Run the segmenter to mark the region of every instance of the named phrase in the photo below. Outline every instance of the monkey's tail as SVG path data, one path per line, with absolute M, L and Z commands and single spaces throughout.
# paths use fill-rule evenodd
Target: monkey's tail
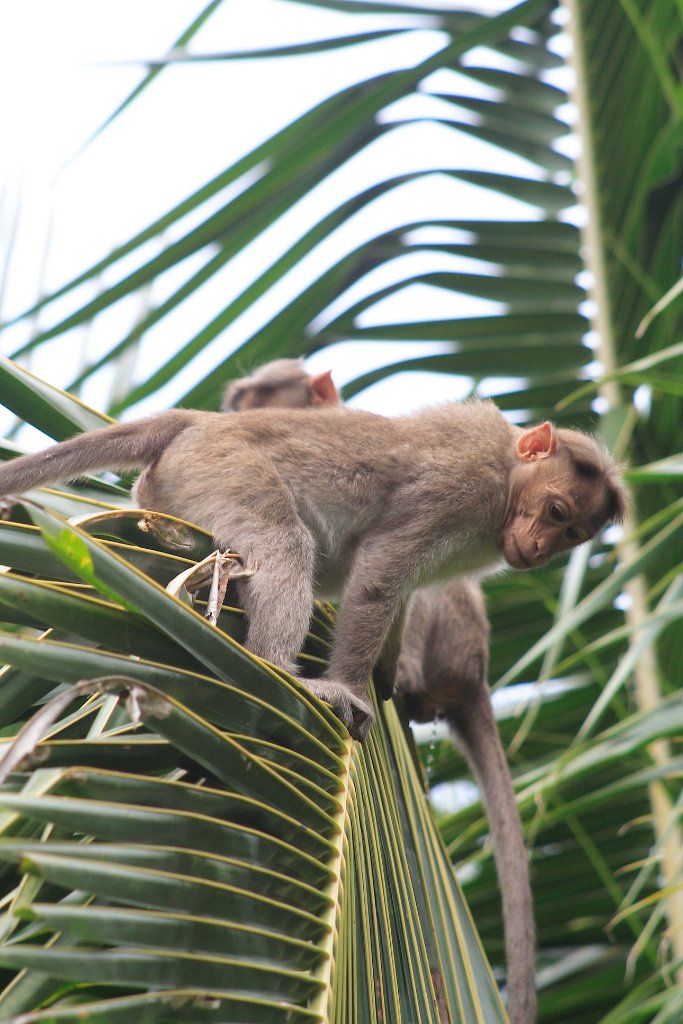
M 194 414 L 188 410 L 172 410 L 133 423 L 119 423 L 79 435 L 34 454 L 23 456 L 0 465 L 0 495 L 19 494 L 33 487 L 73 479 L 87 472 L 109 469 L 125 469 L 138 468 L 149 464 L 158 458 L 171 441 L 194 421 Z
M 449 713 L 448 720 L 460 741 L 463 751 L 479 785 L 487 814 L 502 901 L 507 969 L 508 1006 L 511 1024 L 534 1024 L 536 1019 L 535 960 L 535 931 L 528 859 L 511 777 L 494 714 L 488 690 L 483 688 L 477 690 L 473 705 L 469 703 L 464 714 Z

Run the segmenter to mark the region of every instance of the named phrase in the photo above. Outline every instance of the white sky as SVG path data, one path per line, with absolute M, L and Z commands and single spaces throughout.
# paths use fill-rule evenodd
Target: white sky
M 349 50 L 284 60 L 197 63 L 169 68 L 112 126 L 72 160 L 83 143 L 141 78 L 140 60 L 160 57 L 205 5 L 197 0 L 24 0 L 0 5 L 0 131 L 3 141 L 0 174 L 0 275 L 10 253 L 1 309 L 6 320 L 98 259 L 322 97 L 361 77 L 364 53 L 375 68 L 411 65 L 442 46 L 445 38 L 430 28 L 364 46 L 349 65 Z M 498 150 L 438 126 L 421 124 L 395 131 L 343 169 L 148 335 L 133 373 L 142 380 L 222 307 L 341 196 L 352 193 L 358 183 L 377 179 L 377 161 L 390 161 L 391 173 L 433 165 L 501 168 Z M 185 374 L 133 411 L 137 415 L 171 404 L 269 317 L 269 309 L 314 276 L 352 239 L 368 235 L 380 223 L 394 223 L 396 204 L 412 204 L 416 216 L 476 216 L 484 201 L 488 218 L 529 215 L 529 208 L 475 188 L 432 179 L 425 185 L 411 185 L 375 204 L 373 225 L 358 217 L 276 287 L 267 302 L 248 311 L 210 346 Z M 209 53 L 319 38 L 362 28 L 359 19 L 276 0 L 226 0 L 191 44 L 193 53 Z M 86 344 L 90 353 L 108 351 L 126 332 L 141 302 L 134 297 L 103 314 L 88 332 L 72 332 L 43 348 L 31 368 L 62 387 L 74 376 Z M 496 305 L 414 285 L 388 311 L 379 306 L 367 314 L 364 322 L 386 322 L 387 318 L 433 319 L 442 314 L 475 315 L 495 309 Z M 369 389 L 356 403 L 387 413 L 459 394 L 458 381 L 430 375 L 427 396 L 424 376 L 404 375 Z M 313 369 L 331 366 L 338 384 L 388 359 L 380 343 L 327 350 L 309 362 Z M 0 351 L 10 356 L 36 325 L 23 324 L 0 334 Z M 39 324 L 46 327 L 92 294 L 87 288 L 39 317 Z M 189 275 L 188 263 L 153 286 L 155 303 Z M 102 377 L 93 380 L 82 397 L 94 405 L 102 404 L 108 382 Z M 506 170 L 538 174 L 526 161 L 509 159 Z M 386 17 L 365 16 L 363 30 L 386 26 Z M 426 354 L 426 345 L 401 346 L 401 355 Z M 492 4 L 473 1 L 481 10 L 509 6 L 503 0 Z

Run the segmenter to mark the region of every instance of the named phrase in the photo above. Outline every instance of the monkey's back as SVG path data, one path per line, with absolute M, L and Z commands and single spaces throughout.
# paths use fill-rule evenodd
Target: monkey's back
M 504 511 L 506 478 L 511 450 L 511 428 L 491 402 L 444 405 L 407 417 L 389 418 L 362 411 L 332 408 L 302 410 L 260 409 L 227 416 L 219 413 L 197 413 L 144 474 L 139 493 L 144 505 L 186 518 L 212 529 L 212 523 L 232 510 L 234 516 L 254 514 L 275 524 L 287 521 L 291 502 L 318 542 L 321 551 L 332 563 L 353 555 L 353 539 L 372 526 L 391 531 L 414 527 L 416 531 L 444 533 L 456 559 L 478 536 L 495 534 Z M 487 549 L 484 561 L 490 563 L 495 554 Z
M 514 459 L 513 430 L 493 403 L 485 400 L 462 403 L 449 403 L 406 416 L 390 418 L 360 410 L 325 408 L 314 410 L 256 410 L 234 418 L 233 443 L 239 439 L 262 450 L 292 487 L 327 502 L 338 498 L 344 508 L 382 506 L 393 496 L 416 490 L 432 493 L 436 508 L 445 502 L 450 509 L 458 507 L 467 512 L 471 500 L 481 507 L 482 492 L 502 493 L 508 470 Z

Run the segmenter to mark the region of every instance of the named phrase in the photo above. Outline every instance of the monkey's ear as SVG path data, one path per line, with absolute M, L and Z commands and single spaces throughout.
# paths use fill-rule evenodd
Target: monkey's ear
M 557 441 L 552 423 L 547 421 L 524 432 L 517 442 L 517 456 L 522 461 L 537 461 L 553 455 L 557 449 Z
M 340 400 L 337 390 L 331 378 L 331 371 L 329 370 L 323 373 L 310 377 L 308 384 L 308 389 L 312 405 L 334 405 L 339 404 Z

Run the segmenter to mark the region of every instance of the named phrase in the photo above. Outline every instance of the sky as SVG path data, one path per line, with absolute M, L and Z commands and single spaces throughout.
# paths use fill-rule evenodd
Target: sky
M 362 75 L 363 60 L 390 68 L 423 58 L 443 44 L 427 19 L 421 31 L 359 48 L 350 70 L 348 50 L 279 61 L 201 62 L 172 66 L 122 115 L 90 144 L 86 142 L 140 79 L 143 62 L 162 56 L 205 4 L 196 0 L 26 0 L 0 6 L 0 88 L 9 101 L 0 105 L 0 132 L 4 141 L 0 167 L 0 311 L 6 320 L 98 259 L 320 98 Z M 198 314 L 206 321 L 253 278 L 264 264 L 315 221 L 332 197 L 352 193 L 359 181 L 372 180 L 378 153 L 370 150 L 345 167 L 229 266 L 228 270 L 148 334 L 132 373 L 143 378 L 196 330 Z M 348 16 L 279 0 L 226 0 L 192 42 L 192 53 L 205 54 L 312 39 L 352 31 Z M 366 220 L 357 219 L 220 337 L 189 368 L 182 381 L 175 381 L 130 412 L 137 416 L 170 405 L 268 318 L 272 307 L 318 273 L 340 247 L 371 230 Z M 456 152 L 452 133 L 431 124 L 391 132 L 382 142 L 381 160 L 389 159 L 396 173 L 434 164 L 462 166 L 464 146 L 473 162 L 500 170 L 500 152 L 461 134 Z M 31 369 L 60 386 L 67 386 L 85 353 L 104 354 L 122 337 L 147 296 L 123 301 L 84 331 L 73 333 L 42 348 Z M 485 202 L 488 216 L 515 217 L 529 208 L 473 187 L 431 180 L 429 186 L 408 186 L 374 206 L 372 227 L 392 223 L 396 203 L 412 203 L 417 216 L 437 216 L 446 204 L 453 215 L 468 216 Z M 496 304 L 412 285 L 388 311 L 426 320 L 451 313 L 457 300 L 458 315 L 476 315 L 497 309 Z M 313 357 L 308 364 L 313 371 L 331 367 L 338 384 L 387 360 L 384 345 L 341 346 Z M 404 375 L 371 388 L 354 403 L 381 412 L 401 412 L 424 403 L 425 379 Z M 44 327 L 72 308 L 70 299 L 0 335 L 0 352 L 9 356 L 39 325 Z M 430 377 L 429 400 L 460 397 L 466 385 L 451 378 Z M 91 381 L 82 397 L 95 406 L 101 405 L 112 383 L 103 373 Z M 188 264 L 154 285 L 156 302 L 188 274 Z M 365 323 L 386 322 L 387 309 L 381 303 L 365 314 Z M 509 158 L 507 170 L 530 174 L 530 164 Z M 386 24 L 386 18 L 367 16 L 362 25 L 367 30 Z M 489 11 L 509 4 L 475 0 L 472 6 Z M 416 113 L 423 113 L 426 99 L 413 101 Z M 423 343 L 414 354 L 427 354 Z

